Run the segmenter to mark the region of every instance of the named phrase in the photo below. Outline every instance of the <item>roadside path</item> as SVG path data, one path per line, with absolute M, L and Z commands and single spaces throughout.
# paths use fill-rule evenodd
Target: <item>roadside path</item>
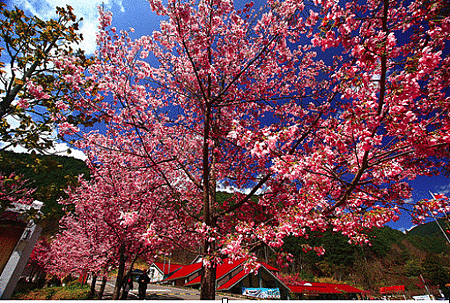
M 153 284 L 149 284 L 147 290 L 146 296 L 145 300 L 200 300 L 200 293 L 197 289 L 192 289 L 180 288 L 169 286 Z M 106 283 L 104 294 L 102 299 L 107 300 L 111 300 L 113 295 L 114 287 L 114 281 L 112 280 Z M 127 300 L 138 300 L 138 291 L 137 287 L 129 291 L 128 295 Z M 220 300 L 225 299 L 234 300 L 235 298 L 228 296 L 224 296 L 216 293 L 216 300 Z M 100 282 L 96 282 L 96 291 L 100 291 Z

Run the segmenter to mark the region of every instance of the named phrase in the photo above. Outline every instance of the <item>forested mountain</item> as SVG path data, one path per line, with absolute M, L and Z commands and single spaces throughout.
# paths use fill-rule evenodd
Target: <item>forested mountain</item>
M 64 190 L 70 186 L 77 186 L 77 182 L 78 175 L 83 174 L 85 178 L 89 178 L 89 170 L 84 162 L 81 160 L 65 156 L 28 154 L 22 153 L 15 153 L 7 151 L 0 151 L 0 172 L 5 175 L 13 173 L 17 175 L 22 175 L 27 181 L 27 188 L 32 188 L 36 189 L 33 195 L 34 199 L 44 202 L 44 206 L 42 210 L 44 214 L 44 219 L 43 223 L 45 230 L 50 232 L 55 229 L 62 214 L 62 206 L 58 204 L 57 200 L 61 197 L 66 197 Z
M 413 235 L 432 237 L 438 237 L 444 239 L 445 239 L 444 235 L 442 232 L 441 228 L 444 230 L 449 229 L 450 227 L 447 221 L 443 219 L 437 219 L 437 222 L 435 221 L 429 223 L 416 226 L 408 231 L 408 234 Z
M 345 236 L 329 232 L 323 234 L 317 233 L 308 240 L 290 237 L 285 240 L 284 250 L 294 255 L 294 260 L 289 268 L 283 271 L 288 274 L 298 274 L 306 280 L 327 279 L 344 282 L 357 286 L 376 294 L 380 287 L 398 285 L 405 285 L 407 291 L 412 294 L 425 294 L 424 284 L 420 276 L 424 277 L 426 285 L 437 293 L 438 284 L 443 291 L 449 292 L 444 285 L 450 282 L 449 268 L 450 260 L 450 246 L 443 237 L 437 236 L 433 233 L 435 222 L 431 222 L 421 226 L 418 231 L 406 233 L 386 227 L 375 229 L 369 233 L 370 245 L 359 246 L 350 244 Z M 323 246 L 327 252 L 322 256 L 318 256 L 313 250 L 306 253 L 303 250 L 304 245 Z

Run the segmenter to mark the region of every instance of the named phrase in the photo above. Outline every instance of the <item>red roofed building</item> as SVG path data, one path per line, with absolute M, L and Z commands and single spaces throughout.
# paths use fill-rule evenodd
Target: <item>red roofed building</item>
M 226 259 L 216 268 L 216 287 L 217 291 L 237 294 L 242 295 L 245 289 L 252 290 L 252 292 L 246 291 L 247 294 L 261 298 L 268 292 L 277 294 L 278 298 L 287 299 L 289 294 L 289 288 L 273 274 L 280 270 L 267 264 L 260 262 L 261 266 L 256 274 L 252 273 L 246 272 L 243 265 L 245 259 L 236 260 Z M 175 286 L 185 286 L 199 288 L 201 283 L 201 271 L 202 263 L 198 258 L 196 263 L 188 265 L 182 267 L 162 282 L 169 283 Z
M 169 263 L 171 262 L 165 263 L 159 262 L 155 262 L 149 267 L 148 272 L 150 278 L 150 282 L 159 282 L 163 280 L 178 270 L 185 265 L 179 264 Z
M 186 265 L 182 266 L 181 268 L 171 275 L 166 279 L 161 282 L 165 283 L 169 282 L 173 284 L 171 285 L 178 286 L 183 286 L 189 283 L 193 280 L 200 276 L 200 273 L 202 265 L 201 263 L 192 263 L 194 264 Z
M 355 287 L 345 284 L 324 283 L 306 282 L 306 281 L 299 285 L 288 285 L 291 291 L 291 293 L 295 299 L 303 299 L 326 300 L 332 300 L 345 299 L 349 300 L 354 299 L 361 299 L 361 297 L 365 292 Z

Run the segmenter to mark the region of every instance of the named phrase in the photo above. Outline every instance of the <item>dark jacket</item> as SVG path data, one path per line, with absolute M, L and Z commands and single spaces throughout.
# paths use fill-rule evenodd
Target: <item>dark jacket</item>
M 147 287 L 147 285 L 150 281 L 150 279 L 146 273 L 144 273 L 139 276 L 138 281 L 139 287 Z

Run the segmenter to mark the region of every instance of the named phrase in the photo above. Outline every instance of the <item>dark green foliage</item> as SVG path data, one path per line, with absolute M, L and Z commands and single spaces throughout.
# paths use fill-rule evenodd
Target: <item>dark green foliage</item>
M 64 190 L 69 187 L 76 187 L 78 184 L 78 175 L 83 174 L 85 179 L 89 177 L 89 170 L 84 162 L 78 159 L 64 156 L 23 154 L 15 153 L 7 151 L 0 151 L 0 171 L 7 175 L 13 172 L 18 175 L 22 175 L 27 180 L 27 187 L 36 189 L 33 195 L 34 199 L 44 202 L 43 212 L 47 223 L 57 223 L 62 213 L 62 206 L 57 203 L 58 199 L 67 197 Z M 54 224 L 50 224 L 52 229 Z
M 408 276 L 418 276 L 423 272 L 423 268 L 421 265 L 421 264 L 420 260 L 416 259 L 411 259 L 407 261 L 405 267 L 405 271 Z
M 283 250 L 292 254 L 294 258 L 292 269 L 292 274 L 300 273 L 304 274 L 309 273 L 319 277 L 325 277 L 357 284 L 366 289 L 377 291 L 381 286 L 401 284 L 413 286 L 418 283 L 419 275 L 425 273 L 430 285 L 437 285 L 448 279 L 448 263 L 450 252 L 450 246 L 442 237 L 428 236 L 425 231 L 421 234 L 408 234 L 386 227 L 374 229 L 368 234 L 371 245 L 350 245 L 346 236 L 328 231 L 324 233 L 312 232 L 309 239 L 286 237 Z M 323 246 L 326 251 L 323 256 L 319 256 L 313 251 L 304 252 L 305 245 L 316 246 Z M 433 230 L 428 226 L 424 226 L 423 230 Z
M 443 253 L 441 252 L 449 253 L 450 251 L 449 246 L 444 237 L 430 236 L 425 236 L 409 235 L 409 233 L 407 239 L 412 243 L 418 248 L 426 252 L 431 252 L 436 254 Z
M 232 194 L 231 193 L 223 192 L 217 192 L 216 195 L 216 201 L 221 204 L 231 197 L 232 197 Z
M 400 231 L 386 227 L 377 229 L 373 229 L 369 234 L 371 244 L 370 251 L 378 257 L 382 257 L 389 253 L 391 249 L 392 244 L 397 243 L 398 245 L 402 245 L 401 242 L 405 238 L 405 234 Z
M 290 237 L 285 239 L 284 249 L 295 255 L 303 253 L 302 245 L 319 246 L 323 246 L 326 251 L 325 255 L 318 257 L 314 251 L 308 252 L 312 262 L 317 263 L 324 260 L 333 265 L 339 267 L 347 267 L 352 266 L 357 258 L 366 250 L 368 254 L 378 257 L 386 256 L 391 250 L 392 244 L 396 243 L 401 245 L 401 240 L 405 239 L 406 235 L 399 231 L 386 227 L 375 229 L 368 235 L 372 246 L 358 246 L 350 244 L 348 237 L 338 233 L 333 233 L 328 231 L 323 234 L 319 232 L 312 233 L 309 239 Z
M 330 232 L 321 233 L 315 231 L 309 239 L 290 237 L 285 238 L 283 249 L 295 256 L 301 256 L 306 259 L 301 262 L 303 263 L 307 263 L 310 270 L 317 275 L 328 275 L 334 272 L 338 273 L 341 275 L 348 272 L 352 266 L 358 254 L 356 246 L 348 244 L 348 238 L 341 234 L 337 234 Z M 315 246 L 323 246 L 327 252 L 323 256 L 319 256 L 313 251 L 307 251 L 306 245 Z
M 432 285 L 438 285 L 443 286 L 448 282 L 450 277 L 448 271 L 443 267 L 442 262 L 438 256 L 434 254 L 428 253 L 422 263 L 423 272 L 423 276 L 430 281 Z
M 448 227 L 447 221 L 443 219 L 438 219 L 437 222 L 433 221 L 425 224 L 419 225 L 411 229 L 408 233 L 410 235 L 424 236 L 431 237 L 435 237 L 442 238 L 442 240 L 446 240 L 439 226 L 440 225 L 442 229 L 446 229 L 450 227 L 449 225 Z

